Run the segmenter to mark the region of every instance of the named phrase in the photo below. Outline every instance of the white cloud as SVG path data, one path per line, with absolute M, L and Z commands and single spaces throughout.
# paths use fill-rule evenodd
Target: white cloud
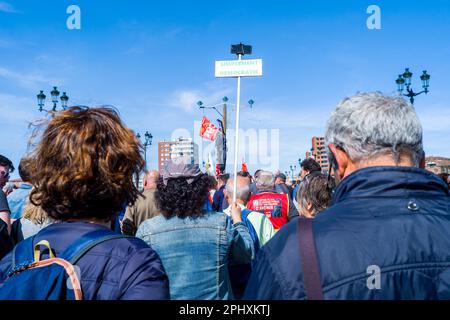
M 6 2 L 0 2 L 0 12 L 11 13 L 18 13 L 18 11 L 10 4 Z
M 21 86 L 26 88 L 35 90 L 38 87 L 42 85 L 46 85 L 48 86 L 54 83 L 60 83 L 60 85 L 62 80 L 50 79 L 38 73 L 23 73 L 12 70 L 4 67 L 0 67 L 0 78 L 2 77 L 11 80 L 15 82 Z
M 170 104 L 175 107 L 178 107 L 186 111 L 192 111 L 197 102 L 202 99 L 202 96 L 200 92 L 196 90 L 177 90 L 173 95 L 172 100 Z
M 198 109 L 197 102 L 202 101 L 205 106 L 209 106 L 216 105 L 221 103 L 223 97 L 228 95 L 232 92 L 230 87 L 225 87 L 220 84 L 213 83 L 206 83 L 199 89 L 179 89 L 173 92 L 169 99 L 168 104 L 170 107 L 182 109 L 186 112 L 192 112 Z
M 21 97 L 9 94 L 0 93 L 0 126 L 7 124 L 28 125 L 28 123 L 32 121 L 39 116 L 37 104 L 36 100 L 26 97 Z

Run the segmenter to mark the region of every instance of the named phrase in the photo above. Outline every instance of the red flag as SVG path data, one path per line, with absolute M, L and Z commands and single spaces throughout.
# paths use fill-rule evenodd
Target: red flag
M 248 169 L 246 164 L 243 158 L 242 163 L 242 172 L 248 172 Z
M 215 173 L 216 177 L 217 177 L 221 174 L 219 166 L 219 164 L 216 164 Z
M 220 130 L 212 124 L 210 120 L 205 117 L 204 116 L 201 123 L 200 132 L 200 136 L 206 140 L 215 141 Z

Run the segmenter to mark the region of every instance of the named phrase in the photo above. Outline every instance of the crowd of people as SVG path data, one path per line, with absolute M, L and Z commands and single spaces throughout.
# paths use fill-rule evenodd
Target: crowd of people
M 252 175 L 248 172 L 238 172 L 236 178 L 227 173 L 212 178 L 187 158 L 172 159 L 161 172 L 153 170 L 145 172 L 143 190 L 138 189 L 135 177 L 143 173 L 144 163 L 140 143 L 133 132 L 124 125 L 117 112 L 111 108 L 72 107 L 57 113 L 43 130 L 39 143 L 20 162 L 18 170 L 21 180 L 7 183 L 15 166 L 6 156 L 0 156 L 0 227 L 0 299 L 85 299 L 92 300 L 145 299 L 400 299 L 450 299 L 450 195 L 448 174 L 439 176 L 425 170 L 421 124 L 413 107 L 400 97 L 387 96 L 380 93 L 361 93 L 341 101 L 327 123 L 325 139 L 329 150 L 330 170 L 325 174 L 313 157 L 302 161 L 299 181 L 292 184 L 283 173 L 258 170 Z M 77 284 L 71 289 L 61 289 L 61 277 Z M 72 271 L 75 264 L 79 272 L 74 276 Z M 58 263 L 59 269 L 49 267 Z

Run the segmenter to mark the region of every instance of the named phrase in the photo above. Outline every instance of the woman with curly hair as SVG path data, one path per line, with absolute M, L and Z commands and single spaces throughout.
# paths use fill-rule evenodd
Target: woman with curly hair
M 108 237 L 114 234 L 109 228 L 111 219 L 127 205 L 133 203 L 140 193 L 133 182 L 133 176 L 141 172 L 144 164 L 141 154 L 141 145 L 131 130 L 125 127 L 115 110 L 108 108 L 95 108 L 73 107 L 55 114 L 43 133 L 41 139 L 30 156 L 30 179 L 34 187 L 30 195 L 31 204 L 45 211 L 45 216 L 55 222 L 44 228 L 34 236 L 19 243 L 14 251 L 20 251 L 25 243 L 32 247 L 46 239 L 52 248 L 41 250 L 41 260 L 73 249 L 80 239 L 95 240 L 95 236 Z M 87 300 L 151 299 L 169 299 L 169 294 L 167 277 L 158 255 L 142 240 L 131 237 L 115 237 L 106 241 L 99 243 L 81 256 L 76 263 L 80 271 L 80 279 L 83 298 Z M 13 253 L 6 256 L 0 263 L 0 285 L 14 278 L 7 275 L 14 262 Z
M 228 264 L 230 260 L 244 264 L 250 263 L 254 255 L 254 246 L 247 228 L 243 223 L 240 208 L 235 204 L 231 206 L 231 219 L 224 212 L 204 211 L 204 205 L 208 198 L 211 187 L 211 179 L 200 171 L 198 165 L 187 164 L 186 160 L 182 159 L 177 162 L 169 162 L 163 171 L 157 185 L 157 191 L 155 196 L 161 215 L 145 221 L 139 227 L 136 236 L 142 239 L 152 246 L 161 258 L 169 278 L 171 299 L 233 299 L 228 273 Z

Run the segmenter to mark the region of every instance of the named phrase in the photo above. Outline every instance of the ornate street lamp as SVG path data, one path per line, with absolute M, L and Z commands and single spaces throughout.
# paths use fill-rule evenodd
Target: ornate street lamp
M 142 145 L 143 145 L 144 149 L 144 156 L 145 166 L 145 170 L 147 170 L 147 147 L 151 146 L 153 137 L 152 134 L 147 131 L 146 131 L 144 135 L 144 141 Z M 141 136 L 138 132 L 136 136 L 139 139 L 141 139 Z
M 229 101 L 228 97 L 224 96 L 221 103 L 216 105 L 209 106 L 205 106 L 202 101 L 197 101 L 197 106 L 201 109 L 205 110 L 206 109 L 212 109 L 216 111 L 220 115 L 221 119 L 217 119 L 223 134 L 223 143 L 222 147 L 223 153 L 223 159 L 221 160 L 222 164 L 220 164 L 219 168 L 221 172 L 224 172 L 226 165 L 227 157 L 227 135 L 226 137 L 227 131 L 227 106 Z M 250 99 L 248 102 L 251 108 L 254 104 L 254 100 Z M 216 108 L 222 105 L 222 113 Z
M 61 101 L 61 105 L 64 110 L 67 108 L 67 105 L 69 98 L 66 93 L 67 92 L 63 92 L 63 94 L 60 99 Z
M 46 96 L 43 92 L 43 90 L 40 90 L 40 92 L 37 96 L 39 111 L 42 112 L 43 110 L 44 105 L 46 97 Z
M 296 167 L 297 169 L 296 165 L 294 166 L 291 165 L 290 167 L 291 173 L 291 178 L 294 179 L 294 171 L 296 171 Z
M 399 94 L 410 98 L 411 105 L 414 104 L 414 98 L 418 95 L 423 93 L 427 94 L 428 92 L 430 76 L 425 69 L 420 77 L 422 84 L 423 91 L 415 93 L 411 87 L 411 81 L 413 73 L 407 67 L 404 73 L 399 75 L 396 80 L 397 88 Z M 406 94 L 403 93 L 406 86 Z
M 50 92 L 52 100 L 53 106 L 53 111 L 56 111 L 57 104 L 59 100 L 58 100 L 60 93 L 57 89 L 57 87 L 53 87 L 55 88 Z
M 69 97 L 67 96 L 66 92 L 63 92 L 63 94 L 60 98 L 60 93 L 57 88 L 58 87 L 53 87 L 53 89 L 50 93 L 51 97 L 51 101 L 53 105 L 51 109 L 49 110 L 44 109 L 46 96 L 43 90 L 40 90 L 39 94 L 37 94 L 37 101 L 38 109 L 40 112 L 45 111 L 49 113 L 52 113 L 52 115 L 57 112 L 57 105 L 60 100 L 61 104 L 62 111 L 63 110 L 67 109 Z

